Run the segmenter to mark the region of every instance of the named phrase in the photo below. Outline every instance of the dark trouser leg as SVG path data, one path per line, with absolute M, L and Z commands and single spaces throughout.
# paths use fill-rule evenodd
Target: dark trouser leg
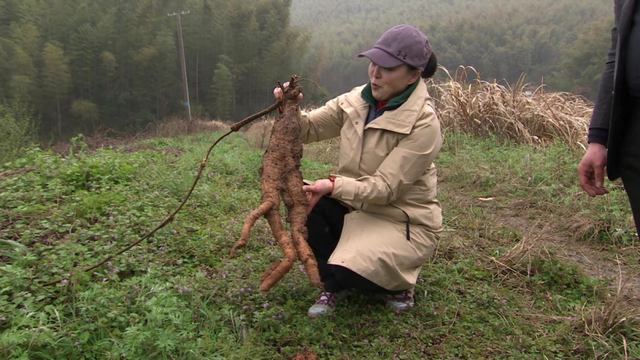
M 306 225 L 308 230 L 308 242 L 317 260 L 321 279 L 323 281 L 326 291 L 332 292 L 336 292 L 344 288 L 333 273 L 331 266 L 326 263 L 336 247 L 340 238 L 342 232 L 344 221 L 344 216 L 349 212 L 348 208 L 344 206 L 336 200 L 328 197 L 322 197 L 314 207 L 308 216 Z
M 640 238 L 640 169 L 632 170 L 622 167 L 621 168 L 622 179 L 629 198 L 632 210 L 637 232 Z
M 351 288 L 367 292 L 395 294 L 400 292 L 387 290 L 345 267 L 330 265 L 327 262 L 337 245 L 341 235 L 344 223 L 344 216 L 350 211 L 335 199 L 328 197 L 323 197 L 317 203 L 308 217 L 306 225 L 308 229 L 308 242 L 317 260 L 321 278 L 325 286 L 325 290 L 331 292 L 336 292 L 344 289 Z
M 332 266 L 333 273 L 340 282 L 345 288 L 352 288 L 364 292 L 370 293 L 393 294 L 398 294 L 403 291 L 391 291 L 384 288 L 367 279 L 353 271 L 347 268 L 335 265 L 329 265 Z
M 640 145 L 639 141 L 640 137 L 640 104 L 637 104 L 631 112 L 631 116 L 629 117 L 624 137 L 620 163 L 621 176 L 630 201 L 631 206 L 638 234 L 640 238 Z

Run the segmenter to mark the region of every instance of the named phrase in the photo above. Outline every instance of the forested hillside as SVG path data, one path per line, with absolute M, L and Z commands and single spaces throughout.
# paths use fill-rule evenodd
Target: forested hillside
M 613 0 L 586 0 L 582 1 L 560 0 L 523 1 L 519 0 L 407 0 L 399 3 L 382 0 L 326 0 L 321 2 L 312 0 L 294 0 L 292 6 L 292 23 L 309 27 L 313 34 L 312 46 L 322 59 L 318 74 L 320 81 L 332 91 L 344 91 L 356 84 L 366 81 L 365 60 L 355 60 L 358 53 L 369 48 L 384 31 L 395 24 L 408 23 L 417 26 L 429 36 L 440 63 L 451 70 L 460 65 L 471 65 L 480 71 L 485 79 L 495 78 L 515 82 L 522 73 L 526 73 L 528 81 L 540 83 L 543 77 L 549 89 L 571 91 L 593 98 L 610 41 L 610 31 L 613 21 Z
M 254 112 L 272 101 L 268 91 L 279 81 L 294 73 L 304 74 L 307 66 L 300 61 L 309 40 L 303 31 L 293 31 L 289 26 L 290 0 L 189 0 L 185 1 L 145 0 L 135 1 L 113 0 L 0 0 L 0 104 L 18 101 L 35 109 L 42 119 L 41 132 L 51 137 L 80 131 L 90 132 L 100 125 L 116 128 L 140 129 L 154 120 L 177 114 L 184 115 L 175 19 L 167 14 L 189 9 L 189 14 L 182 17 L 182 23 L 191 99 L 194 114 L 231 119 Z
M 16 139 L 33 133 L 33 124 L 39 125 L 41 139 L 49 140 L 73 135 L 79 132 L 90 133 L 102 126 L 116 129 L 141 130 L 153 121 L 184 114 L 177 40 L 176 18 L 166 15 L 183 10 L 191 11 L 182 18 L 182 24 L 192 113 L 197 116 L 236 120 L 265 107 L 272 102 L 271 90 L 276 83 L 296 73 L 317 81 L 327 94 L 309 83 L 304 84 L 305 102 L 316 103 L 366 81 L 366 60 L 355 58 L 358 53 L 369 48 L 386 29 L 397 23 L 413 23 L 429 35 L 441 64 L 450 69 L 463 65 L 472 65 L 480 71 L 484 79 L 498 78 L 513 82 L 524 72 L 529 82 L 540 83 L 543 78 L 549 90 L 567 90 L 593 98 L 604 61 L 613 14 L 611 0 L 570 0 L 526 2 L 518 0 L 407 0 L 401 3 L 382 0 L 319 1 L 301 0 L 136 0 L 0 0 L 0 134 L 12 133 Z

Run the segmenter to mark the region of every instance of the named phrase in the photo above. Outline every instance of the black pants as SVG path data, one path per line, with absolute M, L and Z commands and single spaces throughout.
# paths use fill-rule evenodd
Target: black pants
M 344 216 L 349 212 L 348 208 L 344 206 L 336 200 L 325 196 L 320 199 L 311 212 L 308 217 L 306 225 L 308 229 L 308 242 L 313 251 L 318 263 L 320 275 L 325 287 L 325 291 L 336 292 L 345 289 L 356 289 L 365 292 L 375 293 L 396 294 L 402 291 L 390 291 L 385 289 L 347 268 L 341 266 L 328 264 L 327 262 L 337 245 L 341 235 L 344 223 Z
M 638 234 L 640 238 L 640 99 L 637 99 L 631 108 L 630 115 L 627 121 L 622 147 L 620 166 L 622 180 L 629 198 Z

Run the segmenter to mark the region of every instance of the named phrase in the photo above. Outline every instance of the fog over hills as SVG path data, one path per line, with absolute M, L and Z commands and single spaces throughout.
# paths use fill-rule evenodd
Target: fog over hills
M 517 0 L 451 0 L 447 1 L 421 0 L 392 1 L 376 0 L 324 1 L 292 0 L 291 20 L 293 25 L 307 28 L 313 35 L 309 56 L 318 56 L 317 76 L 331 92 L 342 92 L 366 80 L 366 61 L 355 57 L 358 53 L 369 48 L 384 31 L 394 25 L 404 23 L 415 25 L 425 32 L 431 41 L 440 63 L 450 69 L 454 69 L 459 65 L 470 65 L 479 70 L 484 78 L 504 79 L 514 83 L 522 73 L 526 73 L 528 81 L 539 83 L 543 79 L 550 89 L 573 91 L 590 97 L 594 95 L 609 43 L 609 31 L 613 22 L 613 1 L 587 0 L 578 2 L 569 0 L 543 0 L 532 2 Z

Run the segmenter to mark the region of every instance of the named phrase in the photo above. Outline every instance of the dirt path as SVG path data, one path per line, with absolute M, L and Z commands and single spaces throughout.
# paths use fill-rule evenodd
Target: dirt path
M 568 230 L 560 222 L 548 223 L 542 222 L 550 217 L 534 213 L 538 210 L 533 208 L 525 201 L 510 201 L 506 199 L 482 198 L 476 198 L 466 193 L 461 189 L 449 189 L 446 185 L 441 188 L 441 192 L 445 192 L 451 197 L 443 202 L 443 207 L 474 209 L 482 209 L 483 215 L 474 221 L 479 221 L 486 227 L 512 229 L 523 237 L 527 236 L 535 238 L 535 247 L 539 250 L 547 249 L 559 259 L 577 265 L 586 276 L 607 281 L 613 294 L 617 291 L 622 279 L 622 294 L 629 304 L 640 308 L 640 247 L 618 248 L 601 243 L 576 240 Z M 496 243 L 497 239 L 485 239 L 489 242 L 479 246 L 484 247 L 514 246 L 515 244 Z
M 592 244 L 575 240 L 563 231 L 550 227 L 544 228 L 523 217 L 506 215 L 501 214 L 499 218 L 501 222 L 523 233 L 536 232 L 540 235 L 539 242 L 541 246 L 553 251 L 559 259 L 576 264 L 588 276 L 609 281 L 611 289 L 616 292 L 622 281 L 622 292 L 631 305 L 640 306 L 640 270 L 636 267 L 624 263 L 623 259 L 610 250 L 598 248 L 598 244 Z M 617 250 L 621 256 L 624 251 L 635 256 L 636 261 L 640 260 L 640 248 L 634 247 Z

